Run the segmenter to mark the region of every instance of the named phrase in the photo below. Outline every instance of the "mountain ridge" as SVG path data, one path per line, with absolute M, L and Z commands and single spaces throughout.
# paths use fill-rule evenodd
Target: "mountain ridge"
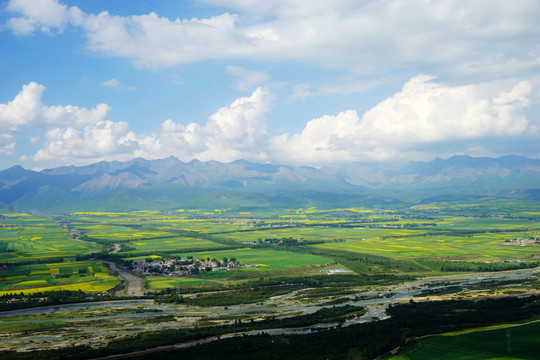
M 189 192 L 198 194 L 226 192 L 244 193 L 233 198 L 248 198 L 252 194 L 277 195 L 273 199 L 282 198 L 282 193 L 292 196 L 303 191 L 310 191 L 321 194 L 337 193 L 363 194 L 367 196 L 377 190 L 380 194 L 387 190 L 399 191 L 424 190 L 434 192 L 470 193 L 489 194 L 514 191 L 527 191 L 540 187 L 540 160 L 512 155 L 495 158 L 460 155 L 445 159 L 437 158 L 430 162 L 413 162 L 397 166 L 355 163 L 342 166 L 315 168 L 308 166 L 296 166 L 273 163 L 262 164 L 241 160 L 225 163 L 214 161 L 205 162 L 194 160 L 186 163 L 172 156 L 164 159 L 150 160 L 138 158 L 127 161 L 102 161 L 84 166 L 64 166 L 38 171 L 28 170 L 18 165 L 0 171 L 0 206 L 35 207 L 53 207 L 59 204 L 78 203 L 84 204 L 93 201 L 106 201 L 118 198 L 119 194 L 129 192 L 128 199 L 137 199 L 136 191 L 159 196 L 160 192 L 168 194 L 172 202 L 194 201 Z M 319 196 L 328 202 L 332 202 L 328 195 Z

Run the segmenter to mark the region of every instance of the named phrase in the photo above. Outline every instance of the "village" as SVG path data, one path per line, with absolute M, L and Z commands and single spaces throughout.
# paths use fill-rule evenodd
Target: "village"
M 138 260 L 131 262 L 131 270 L 138 273 L 145 275 L 183 276 L 197 274 L 204 272 L 219 271 L 229 271 L 236 270 L 241 267 L 257 267 L 257 264 L 242 264 L 235 258 L 224 258 L 220 260 L 208 257 L 199 259 L 189 255 L 187 258 L 162 258 L 160 259 L 148 258 L 144 260 Z
M 509 240 L 505 240 L 505 242 L 501 244 L 503 245 L 507 245 L 522 246 L 527 246 L 531 245 L 540 244 L 540 239 L 536 237 L 532 237 L 528 239 L 518 238 Z
M 259 238 L 255 241 L 246 241 L 242 242 L 242 244 L 251 245 L 281 245 L 294 246 L 302 244 L 304 240 L 303 238 L 295 239 L 290 237 L 288 238 L 267 238 L 263 239 Z

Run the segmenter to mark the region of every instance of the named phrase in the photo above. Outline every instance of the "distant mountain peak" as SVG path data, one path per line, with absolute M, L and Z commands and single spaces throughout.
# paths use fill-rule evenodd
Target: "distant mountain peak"
M 2 179 L 7 180 L 17 180 L 30 175 L 37 174 L 37 172 L 30 170 L 25 169 L 21 166 L 19 165 L 15 165 L 7 169 L 0 171 L 0 183 Z
M 213 160 L 204 162 L 195 159 L 186 163 L 172 156 L 164 159 L 150 160 L 136 158 L 129 161 L 102 161 L 84 166 L 66 166 L 43 170 L 39 172 L 25 169 L 18 165 L 0 171 L 0 204 L 37 204 L 32 194 L 40 194 L 37 199 L 53 198 L 85 200 L 99 195 L 102 200 L 120 191 L 132 191 L 135 199 L 138 191 L 158 191 L 161 199 L 163 189 L 175 189 L 172 194 L 201 193 L 215 191 L 233 191 L 245 194 L 277 193 L 291 191 L 323 191 L 329 193 L 366 191 L 370 188 L 381 189 L 401 189 L 449 188 L 478 193 L 507 188 L 527 190 L 537 188 L 540 181 L 540 160 L 512 155 L 494 158 L 457 155 L 446 159 L 436 158 L 430 162 L 415 162 L 402 165 L 366 164 L 358 163 L 322 168 L 303 166 L 284 165 L 274 162 L 258 163 L 240 159 L 227 164 Z M 181 195 L 171 195 L 175 200 Z M 43 196 L 47 190 L 51 195 Z

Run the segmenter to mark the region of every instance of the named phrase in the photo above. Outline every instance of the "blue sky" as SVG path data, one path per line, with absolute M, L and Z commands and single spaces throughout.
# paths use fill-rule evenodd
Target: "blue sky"
M 388 162 L 424 160 L 455 155 L 494 156 L 517 154 L 540 159 L 539 133 L 540 129 L 540 3 L 536 1 L 376 1 L 286 1 L 213 0 L 193 1 L 105 1 L 9 0 L 0 5 L 0 170 L 16 164 L 36 169 L 72 164 L 82 165 L 104 160 L 127 160 L 137 157 L 152 159 L 175 156 L 184 161 L 195 159 L 229 162 L 238 159 L 318 166 L 351 162 Z

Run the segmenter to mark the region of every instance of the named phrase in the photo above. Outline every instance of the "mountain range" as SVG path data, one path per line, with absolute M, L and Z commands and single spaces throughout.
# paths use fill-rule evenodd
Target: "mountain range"
M 430 162 L 413 162 L 398 166 L 355 163 L 341 166 L 317 168 L 304 166 L 293 166 L 271 163 L 261 164 L 240 160 L 229 163 L 192 161 L 187 163 L 173 157 L 157 160 L 134 159 L 126 162 L 100 162 L 85 166 L 65 166 L 39 171 L 28 170 L 16 165 L 0 172 L 0 207 L 23 209 L 74 209 L 79 207 L 101 209 L 134 210 L 139 208 L 180 207 L 251 207 L 265 204 L 269 206 L 284 207 L 295 205 L 337 206 L 344 204 L 363 202 L 375 203 L 389 201 L 388 197 L 403 198 L 403 194 L 415 193 L 417 197 L 438 194 L 464 194 L 505 195 L 516 194 L 536 198 L 540 184 L 540 160 L 516 156 L 506 156 L 498 158 L 455 156 L 448 159 L 436 159 Z

